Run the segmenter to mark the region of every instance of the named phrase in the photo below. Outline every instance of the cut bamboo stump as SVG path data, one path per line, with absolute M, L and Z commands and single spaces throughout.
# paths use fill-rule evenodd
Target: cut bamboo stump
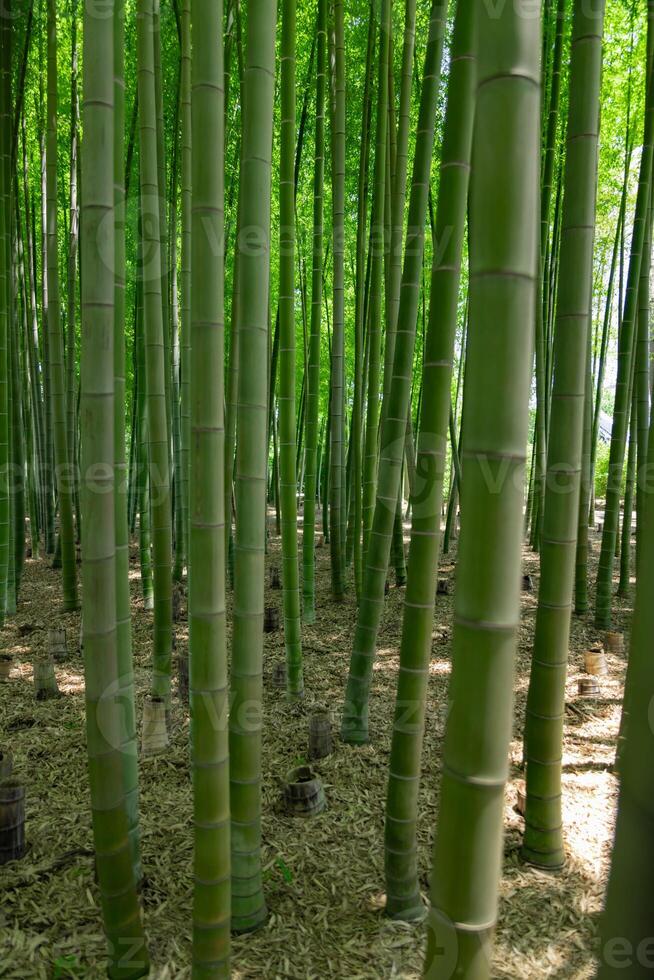
M 280 618 L 279 609 L 274 606 L 269 606 L 265 608 L 264 623 L 264 633 L 270 633 L 278 631 L 280 627 Z
M 597 676 L 601 676 L 607 674 L 608 670 L 603 647 L 599 643 L 585 652 L 584 657 L 586 674 Z
M 178 695 L 180 700 L 184 703 L 188 704 L 189 700 L 189 667 L 188 654 L 187 650 L 181 650 L 178 654 L 177 658 L 178 678 Z
M 533 577 L 529 574 L 524 574 L 522 577 L 522 592 L 529 592 L 533 591 Z
M 25 849 L 24 827 L 25 819 L 25 788 L 17 779 L 7 778 L 0 781 L 0 865 L 19 859 L 23 856 Z
M 439 578 L 437 585 L 437 596 L 445 596 L 449 594 L 449 581 L 445 578 Z
M 621 632 L 607 631 L 605 639 L 606 649 L 613 654 L 622 654 L 624 651 L 624 636 Z
M 580 697 L 598 697 L 600 694 L 600 687 L 595 677 L 583 677 L 578 679 L 578 693 Z
M 324 535 L 320 534 L 316 539 L 315 546 L 315 548 L 320 548 L 320 549 L 324 547 Z
M 0 748 L 0 780 L 8 778 L 11 774 L 13 770 L 13 755 L 9 749 Z
M 280 661 L 274 665 L 272 673 L 272 686 L 277 689 L 285 689 L 287 682 L 287 667 L 285 661 Z
M 330 713 L 325 710 L 321 710 L 312 714 L 309 719 L 308 726 L 308 750 L 309 758 L 314 759 L 320 759 L 329 756 L 333 750 L 332 725 Z
M 37 658 L 34 662 L 34 682 L 35 696 L 37 700 L 46 700 L 58 697 L 60 693 L 58 688 L 54 666 L 54 662 L 51 656 L 46 654 L 45 656 Z
M 12 664 L 12 656 L 9 654 L 0 654 L 0 682 L 7 682 L 9 679 L 10 671 Z
M 173 589 L 172 596 L 172 609 L 173 621 L 177 623 L 182 621 L 186 618 L 185 601 L 185 597 L 183 587 L 178 583 L 176 583 Z
M 317 815 L 324 810 L 326 803 L 324 791 L 321 781 L 313 772 L 309 766 L 301 766 L 290 771 L 287 776 L 283 791 L 285 806 L 288 813 L 292 815 L 306 817 Z
M 524 780 L 519 780 L 516 785 L 517 795 L 516 809 L 518 813 L 524 817 L 526 806 L 526 784 Z
M 164 698 L 150 697 L 144 702 L 142 737 L 142 755 L 147 756 L 159 754 L 166 750 L 169 743 L 165 703 Z
M 52 628 L 48 630 L 46 641 L 46 652 L 57 662 L 62 662 L 68 658 L 67 639 L 65 630 L 60 628 Z
M 276 590 L 281 589 L 281 582 L 280 573 L 278 567 L 272 566 L 270 570 L 270 588 Z

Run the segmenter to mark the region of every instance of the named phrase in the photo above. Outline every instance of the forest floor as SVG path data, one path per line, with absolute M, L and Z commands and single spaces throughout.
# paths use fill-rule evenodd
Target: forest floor
M 317 622 L 304 630 L 306 699 L 292 708 L 270 682 L 273 665 L 285 656 L 282 631 L 264 637 L 263 854 L 269 921 L 258 933 L 233 940 L 232 977 L 272 980 L 367 980 L 372 977 L 417 980 L 421 974 L 424 926 L 393 922 L 382 915 L 384 806 L 404 590 L 391 586 L 380 631 L 371 705 L 371 745 L 356 749 L 337 742 L 334 754 L 314 765 L 326 786 L 327 810 L 311 820 L 285 816 L 280 803 L 280 779 L 306 755 L 306 716 L 314 703 L 330 707 L 337 730 L 357 610 L 353 598 L 338 606 L 331 599 L 327 548 L 317 550 Z M 14 772 L 26 783 L 26 854 L 22 860 L 0 868 L 0 978 L 103 977 L 105 945 L 94 877 L 84 727 L 83 667 L 79 649 L 80 615 L 61 613 L 60 574 L 42 560 L 27 560 L 19 610 L 3 629 L 3 648 L 15 655 L 9 682 L 0 685 L 0 745 L 14 752 Z M 547 874 L 521 864 L 518 854 L 523 822 L 516 809 L 522 747 L 522 731 L 538 590 L 537 560 L 525 551 L 524 568 L 534 576 L 534 591 L 524 593 L 515 690 L 516 708 L 505 809 L 506 838 L 499 918 L 492 975 L 499 980 L 546 978 L 581 980 L 592 976 L 614 818 L 616 779 L 613 770 L 625 661 L 608 655 L 609 675 L 600 679 L 601 696 L 590 701 L 577 697 L 577 679 L 583 671 L 583 652 L 598 638 L 590 618 L 573 617 L 564 745 L 564 814 L 567 861 L 564 871 Z M 166 980 L 189 977 L 192 885 L 192 838 L 187 709 L 174 697 L 170 750 L 165 755 L 141 760 L 141 836 L 145 880 L 143 900 L 154 978 Z M 419 863 L 426 894 L 436 813 L 450 657 L 452 594 L 437 598 L 419 816 Z M 61 699 L 37 703 L 32 692 L 32 657 L 44 646 L 47 628 L 57 625 L 67 629 L 70 659 L 56 666 Z M 135 676 L 139 719 L 149 686 L 152 615 L 143 609 L 135 548 L 131 574 Z M 616 624 L 626 631 L 630 621 L 631 601 L 615 600 Z M 454 579 L 454 556 L 443 556 L 440 575 Z M 267 562 L 279 565 L 279 538 L 272 538 Z M 176 625 L 177 648 L 187 642 L 186 622 Z M 281 593 L 268 591 L 267 602 L 281 605 Z M 597 559 L 599 536 L 593 532 L 593 570 Z

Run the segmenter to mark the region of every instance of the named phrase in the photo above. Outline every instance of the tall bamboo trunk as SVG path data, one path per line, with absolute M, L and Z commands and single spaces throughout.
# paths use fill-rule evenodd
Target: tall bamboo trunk
M 595 625 L 599 628 L 611 625 L 613 572 L 618 528 L 622 479 L 631 397 L 632 364 L 641 264 L 649 213 L 651 191 L 652 159 L 654 148 L 654 59 L 647 64 L 644 133 L 637 196 L 625 297 L 618 343 L 618 362 L 604 522 L 596 588 Z M 654 30 L 654 2 L 648 0 L 648 34 Z
M 595 211 L 604 7 L 602 0 L 589 7 L 584 0 L 575 0 L 571 50 L 570 83 L 560 261 L 553 357 L 553 381 L 541 552 L 541 576 L 525 727 L 525 751 L 527 786 L 523 855 L 529 862 L 546 867 L 559 867 L 564 861 L 561 803 L 561 766 L 566 675 L 575 565 L 582 455 L 588 330 L 592 300 Z
M 306 446 L 303 513 L 303 622 L 311 623 L 315 622 L 315 526 L 318 466 L 317 459 L 320 391 L 320 362 L 322 303 L 323 231 L 324 134 L 326 79 L 326 12 L 327 0 L 318 0 L 316 86 L 315 151 L 313 194 L 312 282 L 309 347 L 308 351 L 305 442 Z
M 172 547 L 167 400 L 165 349 L 162 306 L 161 243 L 159 235 L 160 205 L 157 146 L 155 79 L 155 61 L 153 43 L 153 0 L 139 0 L 137 19 L 137 49 L 140 134 L 140 179 L 143 241 L 144 245 L 143 290 L 146 353 L 145 374 L 149 452 L 149 473 L 152 525 L 154 596 L 154 641 L 152 690 L 153 696 L 169 700 L 172 641 Z
M 124 742 L 122 746 L 125 797 L 135 878 L 139 883 L 141 876 L 138 800 L 138 767 L 132 650 L 129 569 L 129 539 L 127 509 L 127 483 L 125 413 L 126 384 L 125 373 L 125 177 L 124 154 L 125 92 L 124 68 L 125 20 L 125 0 L 114 0 L 114 256 L 114 401 L 114 470 L 116 610 L 116 636 L 119 695 L 124 712 Z
M 194 826 L 193 977 L 230 978 L 230 809 L 228 735 L 228 698 L 225 601 L 224 470 L 224 139 L 223 0 L 192 0 L 191 139 L 192 144 L 190 380 L 191 426 L 189 500 L 189 596 L 191 743 L 194 796 Z
M 269 322 L 268 312 L 271 168 L 275 59 L 276 0 L 248 0 L 246 67 L 244 77 L 244 109 L 241 184 L 240 190 L 243 226 L 256 236 L 255 247 L 241 248 L 240 260 L 239 326 L 238 433 L 236 463 L 236 521 L 230 727 L 230 775 L 232 851 L 232 929 L 240 933 L 258 928 L 268 916 L 262 888 L 261 848 L 261 720 L 267 437 L 267 377 Z
M 279 289 L 280 341 L 279 438 L 279 458 L 281 495 L 283 594 L 288 693 L 291 698 L 301 698 L 304 689 L 302 659 L 297 528 L 296 419 L 295 404 L 296 371 L 295 342 L 295 219 L 294 166 L 296 115 L 295 80 L 296 0 L 283 0 L 282 9 L 280 171 L 280 284 Z
M 90 4 L 84 4 L 84 189 L 81 238 L 83 254 L 81 378 L 82 465 L 81 480 L 85 532 L 83 536 L 83 643 L 85 663 L 86 723 L 97 874 L 109 951 L 109 976 L 120 978 L 134 978 L 148 975 L 149 965 L 137 896 L 128 812 L 125 797 L 125 764 L 123 756 L 129 735 L 123 710 L 117 631 L 116 561 L 114 460 L 114 352 L 116 279 L 105 255 L 114 255 L 114 9 L 110 2 L 111 17 L 97 17 Z
M 382 611 L 386 576 L 400 485 L 411 385 L 427 205 L 427 197 L 434 139 L 434 131 L 447 5 L 443 0 L 431 7 L 429 43 L 425 65 L 411 188 L 406 250 L 396 328 L 397 335 L 391 380 L 382 415 L 377 496 L 366 558 L 364 581 L 350 666 L 341 734 L 347 742 L 361 743 L 368 740 L 368 701 L 377 636 Z
M 69 456 L 66 417 L 65 367 L 60 315 L 58 240 L 57 156 L 57 32 L 55 0 L 48 0 L 47 89 L 46 187 L 47 191 L 47 263 L 48 297 L 48 351 L 56 485 L 58 496 L 64 609 L 71 610 L 78 609 L 76 559 L 76 550 L 74 536 L 73 505 L 74 497 L 72 473 Z
M 501 863 L 504 793 L 511 728 L 515 652 L 520 609 L 519 577 L 521 564 L 523 492 L 538 264 L 537 243 L 541 31 L 539 19 L 520 4 L 507 4 L 498 10 L 480 0 L 475 6 L 478 23 L 479 79 L 473 149 L 470 212 L 470 304 L 462 456 L 461 508 L 463 517 L 458 560 L 449 704 L 444 746 L 440 804 L 431 883 L 431 903 L 425 976 L 442 980 L 455 976 L 485 980 L 490 975 L 490 953 Z
M 344 458 L 345 438 L 345 303 L 344 299 L 345 211 L 345 126 L 346 118 L 344 0 L 333 0 L 334 32 L 332 143 L 333 310 L 333 333 L 331 365 L 330 399 L 332 416 L 330 462 L 330 536 L 332 592 L 335 599 L 341 600 L 345 593 L 345 551 L 344 528 L 346 513 Z
M 447 429 L 450 417 L 451 377 L 457 319 L 462 249 L 468 191 L 476 76 L 475 43 L 476 17 L 473 5 L 458 5 L 454 27 L 448 95 L 442 150 L 435 241 L 443 240 L 443 248 L 433 256 L 429 319 L 423 359 L 423 403 L 416 469 L 420 477 L 412 501 L 412 525 L 399 670 L 386 807 L 385 852 L 388 915 L 409 920 L 422 914 L 417 866 L 416 827 L 421 756 L 438 563 Z M 438 15 L 432 43 L 442 44 L 446 6 L 433 0 L 432 17 Z

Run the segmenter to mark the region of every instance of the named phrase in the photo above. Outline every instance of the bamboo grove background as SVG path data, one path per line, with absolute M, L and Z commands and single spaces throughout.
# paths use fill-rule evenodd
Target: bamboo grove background
M 0 618 L 16 613 L 26 549 L 60 566 L 63 606 L 82 609 L 89 764 L 97 870 L 111 977 L 143 977 L 150 968 L 137 895 L 140 879 L 137 720 L 134 708 L 129 601 L 129 542 L 137 541 L 143 602 L 153 613 L 151 697 L 147 707 L 164 737 L 171 696 L 173 605 L 180 590 L 188 592 L 191 755 L 194 797 L 193 977 L 229 976 L 230 932 L 254 931 L 268 919 L 261 863 L 261 706 L 265 556 L 270 535 L 280 535 L 288 702 L 304 697 L 302 627 L 316 618 L 315 543 L 329 546 L 332 600 L 354 592 L 358 606 L 340 735 L 353 746 L 368 743 L 370 689 L 388 574 L 406 592 L 385 818 L 386 911 L 407 922 L 424 916 L 416 865 L 416 820 L 439 554 L 455 548 L 457 571 L 450 698 L 432 876 L 425 977 L 488 977 L 497 901 L 523 543 L 540 555 L 540 587 L 525 733 L 526 802 L 523 859 L 553 871 L 566 861 L 561 810 L 561 744 L 571 613 L 611 627 L 613 592 L 637 591 L 618 757 L 621 795 L 603 935 L 645 939 L 653 865 L 651 733 L 652 499 L 648 488 L 652 371 L 649 315 L 652 217 L 654 3 L 636 0 L 515 0 L 351 0 L 137 0 L 5 0 L 0 30 Z M 601 512 L 602 543 L 596 582 L 588 560 L 588 528 Z M 230 650 L 225 596 L 232 590 Z M 598 975 L 614 976 L 607 959 Z

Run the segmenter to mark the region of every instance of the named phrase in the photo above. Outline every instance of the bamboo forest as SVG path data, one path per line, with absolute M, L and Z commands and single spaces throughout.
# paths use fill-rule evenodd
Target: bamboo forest
M 92 978 L 180 980 L 528 980 L 643 979 L 654 975 L 654 324 L 650 312 L 654 203 L 654 0 L 0 0 L 0 976 L 9 980 Z

